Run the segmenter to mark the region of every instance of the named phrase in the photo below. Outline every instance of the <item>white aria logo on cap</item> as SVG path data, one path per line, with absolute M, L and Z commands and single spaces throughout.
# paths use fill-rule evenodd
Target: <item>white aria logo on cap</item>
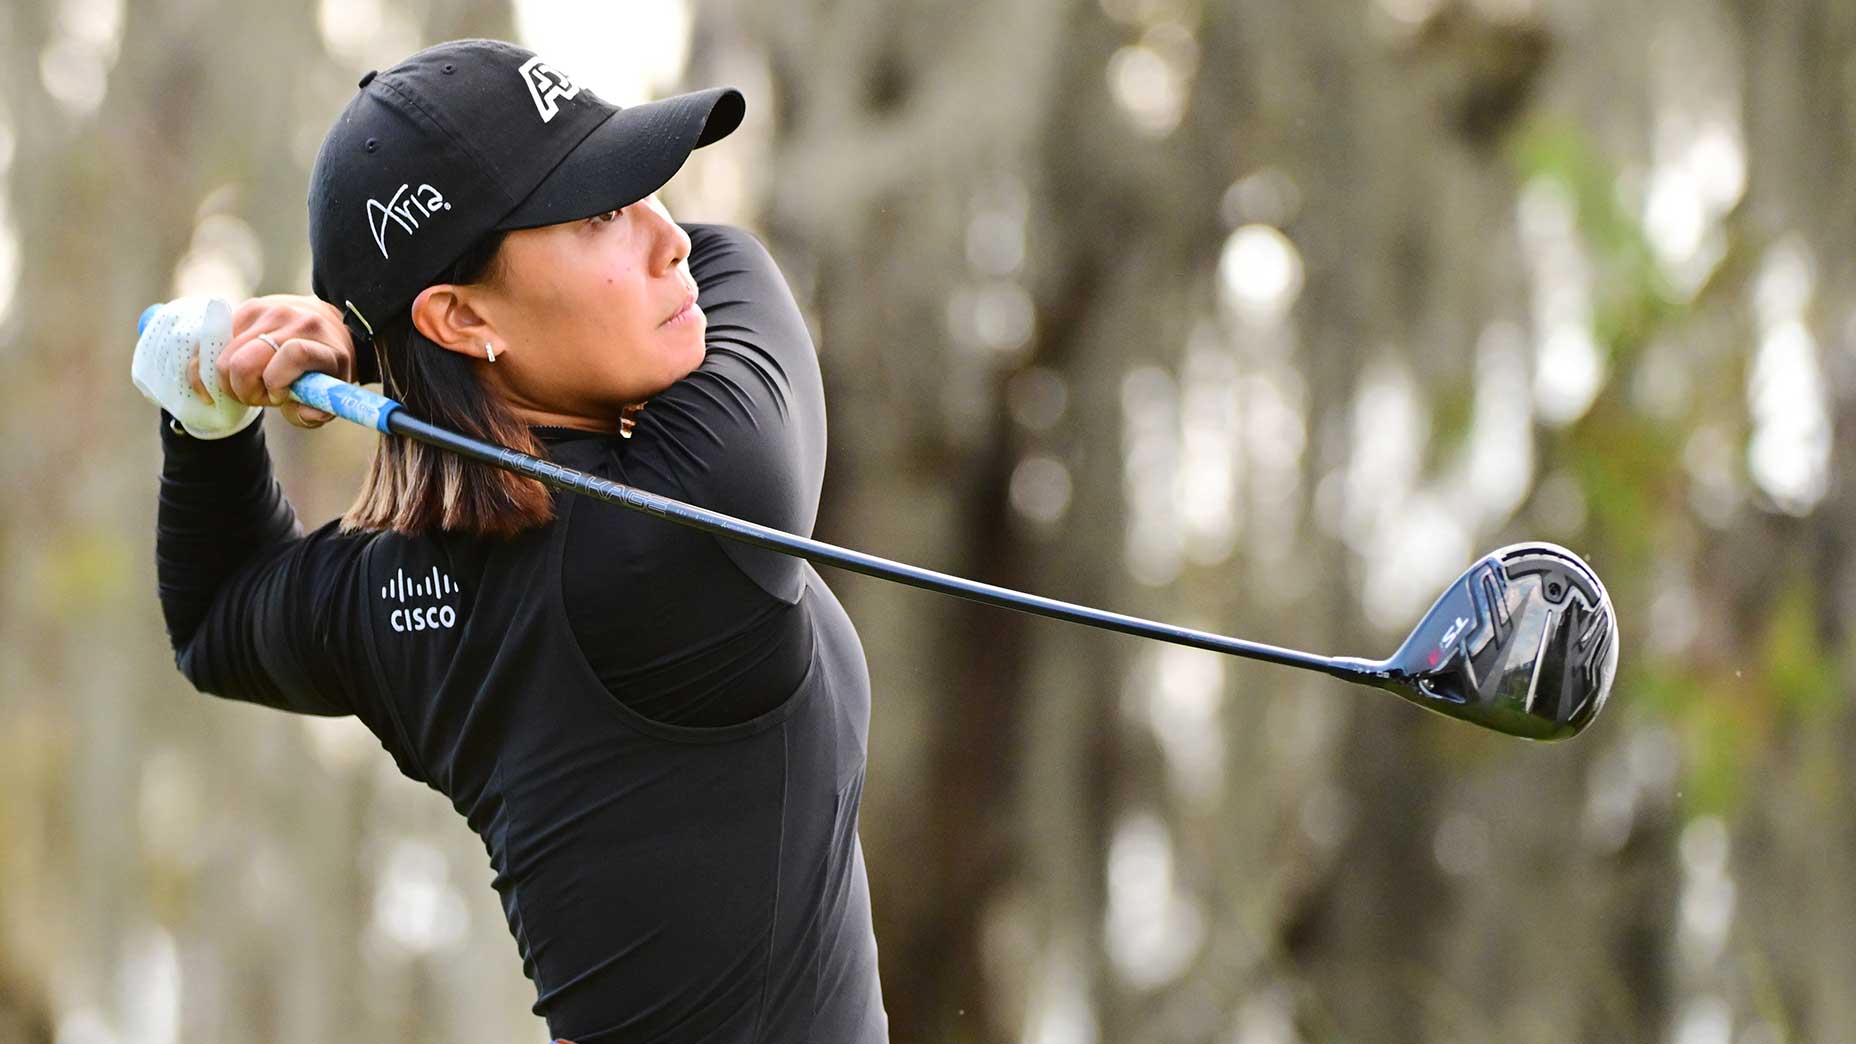
M 390 221 L 409 234 L 420 228 L 420 218 L 429 219 L 437 213 L 450 210 L 451 205 L 436 188 L 428 184 L 421 184 L 416 191 L 409 192 L 410 184 L 402 184 L 386 205 L 370 198 L 366 204 L 369 228 L 384 260 L 389 258 L 386 237 Z
M 538 54 L 528 59 L 522 66 L 520 70 L 533 101 L 544 123 L 550 122 L 559 111 L 559 101 L 573 99 L 579 93 L 580 87 L 572 81 L 570 77 L 543 61 Z

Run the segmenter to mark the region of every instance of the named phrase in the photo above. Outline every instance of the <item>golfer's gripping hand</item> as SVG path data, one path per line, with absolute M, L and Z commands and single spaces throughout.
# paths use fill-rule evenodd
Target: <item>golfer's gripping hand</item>
M 277 407 L 288 422 L 300 428 L 317 428 L 334 418 L 331 414 L 295 401 L 291 396 L 291 384 L 306 372 L 321 372 L 348 382 L 355 376 L 355 348 L 336 308 L 313 297 L 280 294 L 248 299 L 234 308 L 232 336 L 217 365 L 224 389 L 244 405 Z M 188 375 L 196 393 L 205 402 L 213 401 L 200 379 L 197 349 L 189 362 Z

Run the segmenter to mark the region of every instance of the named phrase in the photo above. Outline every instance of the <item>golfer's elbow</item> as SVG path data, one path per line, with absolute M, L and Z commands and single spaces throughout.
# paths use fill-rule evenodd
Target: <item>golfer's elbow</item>
M 199 693 L 218 696 L 223 695 L 218 677 L 208 657 L 197 640 L 197 634 L 185 639 L 172 639 L 175 665 L 182 677 Z
M 294 662 L 285 654 L 281 663 L 275 656 L 266 657 L 256 642 L 240 635 L 214 643 L 206 627 L 188 640 L 174 643 L 176 669 L 199 694 L 313 716 L 340 716 L 350 713 L 341 700 L 333 699 L 325 688 L 313 685 L 303 670 L 285 665 Z
M 259 690 L 265 688 L 247 671 L 226 654 L 228 647 L 206 641 L 205 629 L 201 628 L 184 640 L 174 641 L 174 660 L 177 670 L 197 692 L 206 695 L 249 702 L 269 702 Z

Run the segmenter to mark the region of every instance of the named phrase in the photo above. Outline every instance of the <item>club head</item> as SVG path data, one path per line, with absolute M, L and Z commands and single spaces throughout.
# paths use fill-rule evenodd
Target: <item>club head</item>
M 1380 684 L 1420 706 L 1503 733 L 1538 740 L 1559 740 L 1575 735 L 1594 719 L 1607 699 L 1616 671 L 1619 637 L 1614 608 L 1598 576 L 1570 550 L 1544 541 L 1502 547 L 1479 560 L 1439 598 L 1394 656 L 1380 664 Z

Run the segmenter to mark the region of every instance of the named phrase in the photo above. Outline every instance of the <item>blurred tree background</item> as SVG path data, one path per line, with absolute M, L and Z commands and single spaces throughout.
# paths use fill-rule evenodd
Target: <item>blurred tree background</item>
M 0 1044 L 543 1040 L 479 843 L 440 796 L 407 782 L 355 721 L 307 720 L 193 694 L 174 670 L 152 591 L 156 418 L 126 380 L 134 316 L 174 293 L 306 292 L 305 179 L 318 140 L 361 74 L 433 41 L 474 34 L 520 39 L 619 104 L 726 81 L 750 96 L 743 130 L 697 156 L 662 195 L 679 218 L 744 223 L 767 239 L 814 322 L 831 400 L 832 462 L 820 536 L 897 558 L 1118 610 L 1314 650 L 1382 656 L 1477 552 L 1533 536 L 1571 545 L 1607 579 L 1623 624 L 1623 663 L 1609 713 L 1573 743 L 1544 747 L 1488 734 L 1328 680 L 1020 616 L 832 573 L 867 645 L 876 698 L 864 830 L 894 1039 L 1029 1044 L 1580 1041 L 1734 1044 L 1856 1040 L 1852 666 L 1856 639 L 1856 271 L 1856 7 L 1839 0 L 873 0 L 822 2 L 31 0 L 0 9 L 0 422 L 9 452 L 0 457 Z M 270 421 L 283 481 L 312 525 L 347 506 L 371 437 L 340 425 L 309 435 Z

